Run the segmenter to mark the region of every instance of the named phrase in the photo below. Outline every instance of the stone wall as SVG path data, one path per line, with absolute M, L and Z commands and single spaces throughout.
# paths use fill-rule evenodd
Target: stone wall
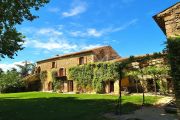
M 48 76 L 46 81 L 45 82 L 43 90 L 47 91 L 48 90 L 48 85 L 51 81 L 52 83 L 52 77 L 51 72 L 55 70 L 55 71 L 59 71 L 60 68 L 64 68 L 65 75 L 67 76 L 67 81 L 68 79 L 68 69 L 75 66 L 79 65 L 79 58 L 84 57 L 84 64 L 97 62 L 108 61 L 114 59 L 119 58 L 118 54 L 109 46 L 105 46 L 107 47 L 96 48 L 98 49 L 93 49 L 92 51 L 86 52 L 79 52 L 79 54 L 74 54 L 63 57 L 58 57 L 51 59 L 44 60 L 37 63 L 37 68 L 38 66 L 41 70 L 42 71 L 46 71 L 48 72 Z M 64 83 L 64 88 L 63 92 L 68 92 L 68 83 L 66 80 Z M 73 91 L 76 92 L 77 90 L 76 85 L 74 80 L 73 85 Z M 55 62 L 55 66 L 56 67 L 52 68 L 52 63 Z
M 176 35 L 180 35 L 180 3 L 178 3 L 178 4 L 169 9 L 166 10 L 157 16 L 162 16 L 164 19 L 166 33 L 167 37 L 172 37 Z
M 47 79 L 44 84 L 45 84 L 43 89 L 44 91 L 48 91 L 48 86 L 49 82 L 52 82 L 52 77 L 51 73 L 53 70 L 57 71 L 61 68 L 65 68 L 66 69 L 65 73 L 66 71 L 66 75 L 68 75 L 68 69 L 71 67 L 79 65 L 79 59 L 80 57 L 84 57 L 84 63 L 89 63 L 94 62 L 94 55 L 92 54 L 80 54 L 82 55 L 69 56 L 71 57 L 57 59 L 55 60 L 51 60 L 44 62 L 36 64 L 38 65 L 36 66 L 41 68 L 41 71 L 47 71 L 48 75 L 47 73 Z M 67 86 L 68 84 L 66 80 L 64 83 L 64 88 L 63 92 L 68 92 L 68 88 Z M 55 62 L 55 68 L 52 68 L 52 62 Z M 76 88 L 75 84 L 74 83 L 73 88 Z
M 111 47 L 107 47 L 105 48 L 96 50 L 95 52 L 94 50 L 94 62 L 97 62 L 108 61 L 120 58 L 121 57 L 117 56 L 117 54 Z

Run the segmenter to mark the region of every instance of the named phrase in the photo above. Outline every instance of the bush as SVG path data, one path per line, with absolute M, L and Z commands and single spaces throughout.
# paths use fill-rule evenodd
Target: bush
M 17 92 L 24 91 L 25 89 L 25 85 L 23 81 L 22 80 L 22 79 L 17 72 L 13 71 L 7 71 L 9 72 L 0 74 L 0 93 L 4 93 Z

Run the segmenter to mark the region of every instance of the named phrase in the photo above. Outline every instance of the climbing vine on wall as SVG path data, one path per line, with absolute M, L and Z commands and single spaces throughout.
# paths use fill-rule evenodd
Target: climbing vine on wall
M 168 39 L 167 44 L 168 53 L 169 53 L 168 55 L 171 67 L 171 74 L 173 79 L 175 91 L 176 96 L 177 100 L 179 100 L 180 98 L 180 36 L 176 36 L 178 37 L 170 38 Z M 177 102 L 179 105 L 180 107 L 180 101 L 178 101 Z
M 47 78 L 47 71 L 42 71 L 40 74 L 40 79 L 43 86 L 44 89 L 45 84 L 44 84 Z
M 98 92 L 102 92 L 103 88 L 103 82 L 110 80 L 114 80 L 114 81 L 119 79 L 120 74 L 119 73 L 119 63 L 101 62 L 100 63 L 96 63 L 88 64 L 83 65 L 70 68 L 68 74 L 69 72 L 69 78 L 75 80 L 77 84 L 78 87 L 87 88 L 85 87 L 90 87 L 95 89 L 97 93 Z
M 69 79 L 75 80 L 78 88 L 84 88 L 89 87 L 93 88 L 97 92 L 102 92 L 103 90 L 103 82 L 105 82 L 109 80 L 119 80 L 125 73 L 123 72 L 128 70 L 126 69 L 129 69 L 129 65 L 133 62 L 137 62 L 141 63 L 140 65 L 140 69 L 144 67 L 144 65 L 147 61 L 159 58 L 166 58 L 166 54 L 158 53 L 154 53 L 153 55 L 149 55 L 136 57 L 132 56 L 120 62 L 103 62 L 87 64 L 74 67 L 70 68 L 68 74 L 69 72 Z
M 58 92 L 57 91 L 60 90 L 59 92 L 62 92 L 63 88 L 62 89 L 63 84 L 63 80 L 60 79 L 62 78 L 57 79 L 57 70 L 53 70 L 51 71 L 52 81 L 52 88 L 54 92 Z

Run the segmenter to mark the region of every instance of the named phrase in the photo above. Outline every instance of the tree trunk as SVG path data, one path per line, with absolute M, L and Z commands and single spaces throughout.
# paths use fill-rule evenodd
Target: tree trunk
M 121 116 L 122 112 L 122 94 L 121 90 L 122 86 L 122 77 L 123 79 L 122 74 L 122 70 L 121 68 L 120 75 L 119 88 L 119 112 Z
M 135 80 L 136 82 L 136 91 L 138 94 L 138 84 L 137 80 Z
M 145 99 L 144 86 L 144 78 L 142 68 L 141 71 L 141 80 L 143 80 L 142 84 L 143 96 L 143 101 L 142 106 L 146 105 L 145 104 Z
M 154 79 L 153 78 L 154 88 L 155 95 L 157 95 L 157 91 L 156 80 Z

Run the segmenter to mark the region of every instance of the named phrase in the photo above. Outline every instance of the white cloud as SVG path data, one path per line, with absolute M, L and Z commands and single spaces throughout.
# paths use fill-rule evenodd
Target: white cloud
M 59 8 L 55 7 L 53 8 L 49 8 L 48 11 L 53 13 L 57 13 L 61 10 Z
M 113 32 L 115 32 L 123 30 L 127 28 L 132 25 L 136 24 L 138 21 L 138 19 L 134 19 L 130 21 L 119 27 L 111 29 L 110 31 Z
M 121 31 L 136 23 L 137 23 L 138 19 L 134 19 L 130 21 L 119 27 L 112 28 L 112 27 L 105 28 L 98 30 L 95 28 L 87 28 L 86 30 L 82 31 L 73 31 L 69 32 L 70 34 L 71 35 L 75 37 L 100 37 L 109 33 L 111 33 Z
M 83 49 L 87 49 L 95 47 L 100 46 L 100 44 L 94 44 L 96 45 L 91 44 L 87 44 L 87 45 L 83 43 L 82 44 L 77 42 L 74 43 L 70 42 L 68 38 L 66 38 L 66 34 L 61 33 L 62 28 L 64 31 L 64 27 L 63 25 L 59 25 L 53 28 L 38 28 L 32 27 L 30 28 L 34 30 L 32 32 L 29 28 L 24 28 L 20 31 L 25 31 L 25 33 L 31 35 L 27 37 L 26 36 L 26 40 L 24 43 L 24 47 L 31 48 L 35 48 L 33 54 L 35 55 L 39 55 L 40 53 L 49 54 L 53 52 L 57 53 L 57 52 L 61 54 L 62 53 L 68 53 L 82 50 Z M 82 33 L 83 36 L 87 36 L 85 35 L 97 37 L 101 36 L 101 33 L 97 33 L 99 32 L 95 29 L 91 28 L 88 28 L 85 33 Z M 73 36 L 75 36 L 81 34 L 81 31 L 76 31 L 73 33 L 72 31 Z M 56 29 L 55 29 L 56 27 L 58 28 Z
M 82 49 L 85 50 L 91 49 L 103 46 L 99 44 L 93 44 L 95 45 L 91 45 L 83 46 Z
M 71 35 L 75 37 L 98 37 L 102 36 L 103 32 L 102 34 L 102 31 L 99 31 L 94 28 L 89 28 L 84 31 L 74 31 L 70 32 Z
M 70 17 L 78 15 L 86 11 L 87 9 L 87 4 L 84 2 L 80 2 L 77 4 L 71 6 L 73 7 L 69 8 L 71 9 L 67 11 L 62 13 L 62 16 L 65 17 Z
M 87 33 L 89 37 L 90 36 L 98 37 L 102 36 L 103 32 L 104 31 L 98 31 L 94 28 L 89 28 L 91 29 L 87 29 Z
M 52 28 L 44 28 L 40 29 L 36 32 L 39 34 L 53 36 L 58 36 L 63 34 L 63 32 L 61 32 Z
M 39 36 L 41 35 L 46 36 L 51 36 L 55 37 L 56 36 L 60 36 L 64 34 L 62 33 L 64 32 L 60 31 L 63 27 L 62 25 L 59 25 L 53 28 L 53 27 L 42 28 L 30 27 L 24 27 L 20 29 L 21 32 L 26 35 L 27 34 L 31 34 L 31 36 L 36 36 L 34 35 Z
M 0 63 L 0 68 L 4 69 L 2 70 L 5 71 L 13 69 L 11 68 L 16 68 L 18 70 L 17 64 L 18 65 L 24 65 L 24 62 L 22 61 L 18 61 L 20 62 L 8 63 Z
M 53 40 L 49 40 L 45 42 L 43 42 L 39 40 L 28 40 L 28 44 L 27 42 L 28 46 L 30 46 L 36 48 L 48 50 L 50 51 L 55 50 L 61 50 L 59 51 L 68 50 L 73 50 L 77 49 L 77 45 L 73 44 L 71 44 L 62 40 L 57 41 Z

